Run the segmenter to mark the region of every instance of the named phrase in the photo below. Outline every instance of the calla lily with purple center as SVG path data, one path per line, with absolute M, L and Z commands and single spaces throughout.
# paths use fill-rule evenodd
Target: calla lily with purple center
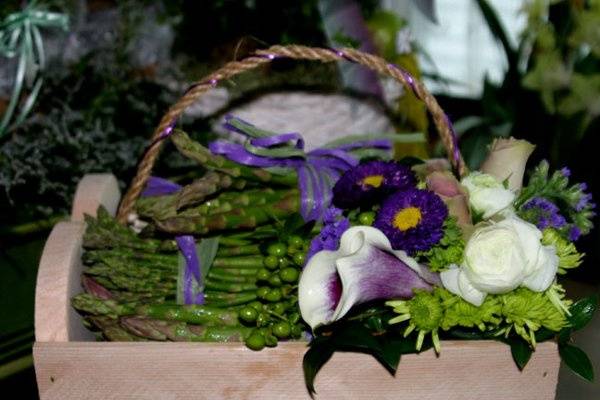
M 345 231 L 340 240 L 340 248 L 336 251 L 323 250 L 313 256 L 304 269 L 299 284 L 299 305 L 303 319 L 314 329 L 321 325 L 325 325 L 340 319 L 355 305 L 378 299 L 408 299 L 413 297 L 415 289 L 432 290 L 434 284 L 440 284 L 439 276 L 422 267 L 404 251 L 393 250 L 389 240 L 383 232 L 370 226 L 355 226 Z

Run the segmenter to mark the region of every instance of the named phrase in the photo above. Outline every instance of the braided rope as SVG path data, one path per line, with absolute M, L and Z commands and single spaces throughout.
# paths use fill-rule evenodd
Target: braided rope
M 413 78 L 408 73 L 379 57 L 356 50 L 347 48 L 336 50 L 295 45 L 285 46 L 276 45 L 264 50 L 258 51 L 253 55 L 240 61 L 233 61 L 228 63 L 221 68 L 193 84 L 190 88 L 167 112 L 162 118 L 158 126 L 152 135 L 151 142 L 138 166 L 137 172 L 119 207 L 118 220 L 125 224 L 128 215 L 134 209 L 134 205 L 145 185 L 162 147 L 162 139 L 167 136 L 175 123 L 188 107 L 220 81 L 231 78 L 243 72 L 248 71 L 269 63 L 276 58 L 287 58 L 319 61 L 323 63 L 346 60 L 362 65 L 380 74 L 389 76 L 397 80 L 424 102 L 430 113 L 450 161 L 462 177 L 466 172 L 466 167 L 463 159 L 456 147 L 454 131 L 446 115 L 436 100 L 427 90 L 422 83 Z

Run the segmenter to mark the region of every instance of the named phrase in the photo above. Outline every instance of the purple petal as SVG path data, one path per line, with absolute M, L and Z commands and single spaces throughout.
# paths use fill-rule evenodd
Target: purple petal
M 167 195 L 171 194 L 180 190 L 181 186 L 177 184 L 166 179 L 161 178 L 153 176 L 151 176 L 148 180 L 145 188 L 141 194 L 142 197 L 147 197 Z

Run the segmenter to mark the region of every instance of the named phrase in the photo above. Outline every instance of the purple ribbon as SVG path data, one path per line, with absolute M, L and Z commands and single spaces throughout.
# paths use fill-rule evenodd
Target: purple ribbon
M 257 129 L 252 125 L 240 119 L 227 115 L 224 127 L 230 131 L 240 133 L 248 138 L 246 143 L 261 150 L 260 155 L 253 152 L 249 146 L 222 140 L 217 140 L 210 143 L 208 148 L 215 154 L 222 155 L 237 163 L 250 166 L 263 168 L 274 167 L 290 168 L 296 170 L 301 199 L 300 213 L 306 221 L 315 220 L 321 220 L 325 211 L 330 206 L 333 186 L 342 173 L 359 163 L 359 158 L 350 153 L 354 150 L 372 148 L 388 150 L 392 149 L 391 141 L 386 139 L 363 140 L 330 148 L 321 148 L 304 153 L 304 141 L 301 135 L 297 133 L 271 134 Z M 286 149 L 290 152 L 282 151 Z
M 202 290 L 203 286 L 200 263 L 196 249 L 196 245 L 194 237 L 191 235 L 182 235 L 180 236 L 176 236 L 176 241 L 178 245 L 179 249 L 185 260 L 185 267 L 183 279 L 183 295 L 184 304 L 204 304 L 204 294 Z
M 180 235 L 175 238 L 179 249 L 185 261 L 185 267 L 183 277 L 183 298 L 184 304 L 204 304 L 203 281 L 200 262 L 197 252 L 195 240 L 192 235 Z M 144 190 L 140 196 L 146 197 L 172 194 L 180 190 L 181 186 L 168 180 L 162 178 L 151 176 L 148 181 Z
M 141 194 L 142 197 L 153 197 L 157 196 L 168 195 L 180 190 L 181 186 L 177 184 L 166 179 L 161 178 L 157 177 L 151 176 L 148 180 L 144 189 Z

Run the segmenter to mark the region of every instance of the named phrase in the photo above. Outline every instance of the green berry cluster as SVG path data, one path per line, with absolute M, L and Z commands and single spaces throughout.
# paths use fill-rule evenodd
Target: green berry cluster
M 267 346 L 271 347 L 276 346 L 279 340 L 294 339 L 300 338 L 305 327 L 301 319 L 298 306 L 297 285 L 301 269 L 305 262 L 305 256 L 310 242 L 298 236 L 292 236 L 285 242 L 278 242 L 272 243 L 267 246 L 262 268 L 257 271 L 256 278 L 258 288 L 256 292 L 257 299 L 241 308 L 238 312 L 239 319 L 245 325 L 255 328 L 245 340 L 247 347 L 253 350 L 260 350 Z

